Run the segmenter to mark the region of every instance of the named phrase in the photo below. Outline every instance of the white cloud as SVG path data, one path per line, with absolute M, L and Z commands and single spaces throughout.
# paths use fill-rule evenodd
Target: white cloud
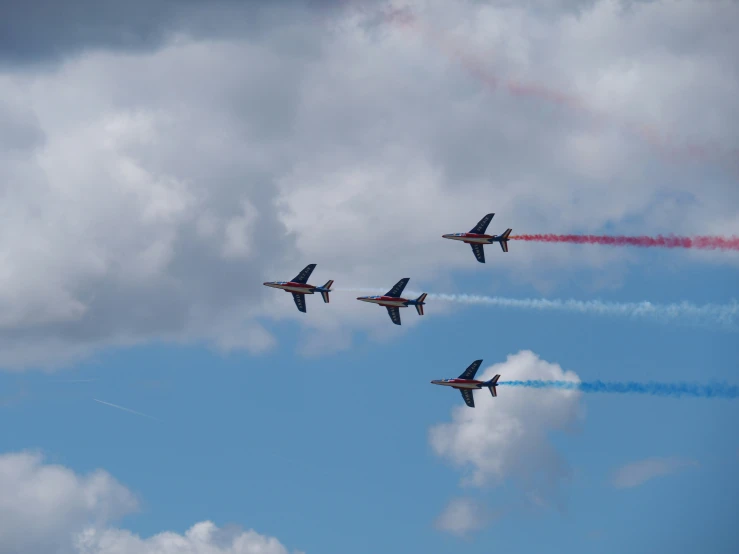
M 735 121 L 739 88 L 733 57 L 738 37 L 722 30 L 739 8 L 728 2 L 637 3 L 625 11 L 613 0 L 580 3 L 574 15 L 568 4 L 489 4 L 419 0 L 410 3 L 417 23 L 407 27 L 380 22 L 375 6 L 363 6 L 364 15 L 297 25 L 306 14 L 283 7 L 278 17 L 269 18 L 269 7 L 258 12 L 265 24 L 259 33 L 236 33 L 227 11 L 215 13 L 208 28 L 228 27 L 222 38 L 183 31 L 157 50 L 81 51 L 50 72 L 46 65 L 0 72 L 0 322 L 0 366 L 65 363 L 104 346 L 155 340 L 207 339 L 220 348 L 254 348 L 262 339 L 236 337 L 260 318 L 288 318 L 308 325 L 303 352 L 349 347 L 353 329 L 388 334 L 386 316 L 336 294 L 330 306 L 309 305 L 307 315 L 297 313 L 289 298 L 260 285 L 313 263 L 339 286 L 389 286 L 402 276 L 411 276 L 413 288 L 428 288 L 457 269 L 476 267 L 470 248 L 441 240 L 440 234 L 469 229 L 485 212 L 497 212 L 490 231 L 596 232 L 608 225 L 625 233 L 738 233 L 739 188 L 716 159 L 739 142 Z M 489 248 L 514 279 L 555 290 L 560 278 L 585 269 L 584 284 L 603 274 L 619 275 L 632 254 L 621 249 L 566 247 L 516 243 L 507 255 Z M 674 142 L 718 143 L 695 163 L 681 163 L 688 155 L 662 156 L 634 134 L 632 120 L 649 125 Z M 718 253 L 685 254 L 716 261 L 729 259 Z M 560 102 L 563 90 L 579 100 Z M 623 36 L 631 37 L 624 54 Z
M 224 353 L 238 349 L 245 349 L 253 354 L 259 354 L 267 352 L 276 346 L 277 342 L 276 338 L 262 326 L 256 323 L 249 323 L 241 326 L 230 322 L 215 334 L 215 339 L 217 347 Z
M 652 479 L 673 474 L 691 467 L 696 467 L 698 463 L 692 460 L 687 460 L 676 458 L 650 458 L 627 464 L 615 471 L 612 480 L 613 485 L 617 488 L 632 488 L 643 484 Z
M 65 550 L 61 545 L 70 544 L 72 534 L 90 525 L 103 525 L 136 509 L 137 503 L 135 496 L 104 471 L 97 471 L 85 476 L 81 476 L 62 466 L 44 464 L 41 455 L 32 453 L 12 453 L 0 455 L 0 546 L 1 552 L 22 552 L 26 554 L 52 552 L 70 552 L 69 547 Z
M 445 509 L 435 522 L 437 529 L 460 536 L 466 536 L 469 532 L 479 530 L 486 524 L 490 517 L 487 512 L 487 508 L 480 503 L 470 498 L 456 498 L 451 500 Z
M 0 551 L 28 554 L 258 554 L 289 554 L 288 550 L 277 539 L 259 534 L 252 530 L 243 531 L 237 528 L 219 528 L 210 521 L 198 522 L 183 534 L 164 532 L 148 538 L 141 538 L 127 530 L 112 527 L 111 522 L 136 510 L 138 505 L 135 495 L 105 472 L 99 470 L 82 477 L 64 466 L 44 464 L 40 454 L 26 453 L 8 453 L 0 456 Z
M 436 454 L 459 466 L 471 469 L 471 474 L 464 480 L 463 484 L 480 486 L 512 477 L 533 497 L 543 502 L 569 472 L 567 464 L 559 455 L 550 441 L 549 433 L 573 429 L 583 414 L 580 403 L 581 393 L 576 390 L 539 390 L 502 387 L 498 388 L 498 397 L 492 398 L 486 389 L 475 392 L 475 409 L 465 406 L 458 391 L 447 390 L 451 401 L 457 404 L 452 411 L 451 422 L 437 425 L 431 428 L 429 434 L 430 443 Z M 489 367 L 476 378 L 483 380 L 491 379 L 496 373 L 501 375 L 500 381 L 534 379 L 580 381 L 575 372 L 563 370 L 559 365 L 545 361 L 529 350 L 508 356 L 506 361 Z
M 211 522 L 206 521 L 195 524 L 182 535 L 171 532 L 162 533 L 146 539 L 142 539 L 129 531 L 114 529 L 108 529 L 101 531 L 94 529 L 87 529 L 76 537 L 75 544 L 77 554 L 262 554 L 289 554 L 288 550 L 275 538 L 261 535 L 252 530 L 244 531 L 238 530 L 220 529 Z

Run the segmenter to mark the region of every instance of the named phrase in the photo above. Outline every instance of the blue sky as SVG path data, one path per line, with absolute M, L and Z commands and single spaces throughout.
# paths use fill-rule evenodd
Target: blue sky
M 103 467 L 143 499 L 141 511 L 122 520 L 125 527 L 146 536 L 165 529 L 183 532 L 196 520 L 244 524 L 307 551 L 342 552 L 349 537 L 366 536 L 351 547 L 354 552 L 421 550 L 441 553 L 462 547 L 472 552 L 485 552 L 493 541 L 499 548 L 536 551 L 546 539 L 573 551 L 684 548 L 689 552 L 701 542 L 717 552 L 731 551 L 731 514 L 736 507 L 737 484 L 733 474 L 739 447 L 733 427 L 739 407 L 731 400 L 669 399 L 622 395 L 592 395 L 581 398 L 587 415 L 573 433 L 552 432 L 550 438 L 572 473 L 549 509 L 526 504 L 524 488 L 505 479 L 498 487 L 460 488 L 461 472 L 440 460 L 429 448 L 428 427 L 449 420 L 451 410 L 461 405 L 458 393 L 429 385 L 430 379 L 457 376 L 472 360 L 482 356 L 486 365 L 503 361 L 507 355 L 525 348 L 578 373 L 582 380 L 733 380 L 737 344 L 732 333 L 578 316 L 464 307 L 447 316 L 437 316 L 431 303 L 423 322 L 398 338 L 377 344 L 359 335 L 353 349 L 309 360 L 297 354 L 291 344 L 298 332 L 294 325 L 275 325 L 284 346 L 263 356 L 220 355 L 202 347 L 158 345 L 104 352 L 59 374 L 2 374 L 2 389 L 13 392 L 22 384 L 29 393 L 16 404 L 3 409 L 5 420 L 15 422 L 3 435 L 3 452 L 42 448 L 51 463 L 62 464 L 82 474 Z M 433 523 L 449 499 L 469 495 L 499 516 L 464 542 L 434 528 Z M 622 490 L 612 485 L 613 473 L 624 465 L 652 458 L 674 459 L 697 463 Z M 680 282 L 707 282 L 712 293 L 696 298 L 703 301 L 732 298 L 732 271 L 686 265 Z M 636 268 L 633 281 L 613 298 L 638 299 L 669 279 L 666 273 L 650 276 Z M 92 402 L 94 397 L 161 418 L 161 423 Z M 661 292 L 665 299 L 690 298 L 690 288 L 676 283 Z M 486 266 L 470 266 L 470 275 L 492 272 L 503 256 Z M 95 383 L 56 383 L 56 379 L 96 379 Z M 351 294 L 335 294 L 335 303 L 355 302 Z M 494 400 L 477 392 L 477 405 Z M 543 391 L 525 391 L 533 403 Z M 312 311 L 333 308 L 311 302 Z M 376 525 L 383 531 L 367 533 L 368 525 Z M 651 251 L 639 255 L 648 264 Z M 460 287 L 469 280 L 459 272 Z
M 468 231 L 485 213 L 496 212 L 488 232 L 720 235 L 739 235 L 737 179 L 717 148 L 697 160 L 665 159 L 648 143 L 552 103 L 550 91 L 566 91 L 617 121 L 644 119 L 677 144 L 714 142 L 730 150 L 739 140 L 732 121 L 739 83 L 731 69 L 734 35 L 723 31 L 738 7 L 645 2 L 622 12 L 614 2 L 578 3 L 579 16 L 563 4 L 521 6 L 417 1 L 407 6 L 427 27 L 397 27 L 378 17 L 390 5 L 285 4 L 279 12 L 259 4 L 219 4 L 210 10 L 167 3 L 145 23 L 130 13 L 88 14 L 65 26 L 16 6 L 15 21 L 49 31 L 34 45 L 17 33 L 0 59 L 0 167 L 2 272 L 0 358 L 0 550 L 86 554 L 173 553 L 187 545 L 194 554 L 436 552 L 540 551 L 551 547 L 572 552 L 736 552 L 738 404 L 735 400 L 612 395 L 500 387 L 497 399 L 480 390 L 472 411 L 457 391 L 431 385 L 430 380 L 457 376 L 476 358 L 485 360 L 477 376 L 501 372 L 502 379 L 576 377 L 583 381 L 737 382 L 737 330 L 679 322 L 427 300 L 426 315 L 402 309 L 402 327 L 393 326 L 384 309 L 358 302 L 359 292 L 334 291 L 327 306 L 316 294 L 301 315 L 288 294 L 261 286 L 264 281 L 292 279 L 308 262 L 317 264 L 310 283 L 385 289 L 410 276 L 409 291 L 613 302 L 727 304 L 737 299 L 737 253 L 511 242 L 508 254 L 488 245 L 485 265 L 477 263 L 469 247 L 441 239 L 441 234 Z M 506 83 L 538 84 L 533 95 L 506 94 Z M 465 45 L 466 64 L 453 56 L 448 44 Z M 99 403 L 95 399 L 146 414 L 149 418 Z

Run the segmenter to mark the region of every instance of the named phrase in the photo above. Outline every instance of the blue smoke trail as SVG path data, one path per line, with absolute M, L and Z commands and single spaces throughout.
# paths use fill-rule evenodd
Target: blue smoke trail
M 569 390 L 578 390 L 589 393 L 645 394 L 655 396 L 664 396 L 677 397 L 688 396 L 702 398 L 737 398 L 739 394 L 739 386 L 720 383 L 705 385 L 686 383 L 666 383 L 650 382 L 646 383 L 632 382 L 604 382 L 599 380 L 588 382 L 565 381 L 523 380 L 515 381 L 499 381 L 497 385 L 501 385 L 534 388 L 551 388 Z

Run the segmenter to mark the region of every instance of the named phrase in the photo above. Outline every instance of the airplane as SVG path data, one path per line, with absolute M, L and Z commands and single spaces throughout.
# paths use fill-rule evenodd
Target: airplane
M 458 389 L 461 393 L 465 402 L 469 407 L 474 408 L 474 402 L 473 391 L 487 387 L 490 391 L 493 397 L 497 397 L 497 385 L 500 375 L 496 374 L 493 378 L 487 381 L 483 381 L 475 380 L 474 377 L 483 360 L 476 360 L 457 378 L 450 379 L 432 380 L 431 383 L 444 386 L 449 386 Z
M 292 281 L 286 282 L 265 282 L 264 285 L 270 287 L 284 290 L 293 294 L 294 301 L 299 311 L 306 313 L 305 295 L 320 292 L 325 303 L 329 303 L 329 296 L 330 288 L 335 281 L 329 280 L 324 286 L 320 287 L 308 284 L 307 281 L 317 264 L 308 264 Z
M 505 232 L 500 235 L 489 235 L 485 234 L 486 229 L 493 218 L 495 214 L 490 212 L 482 218 L 470 232 L 466 233 L 458 233 L 441 235 L 443 238 L 462 241 L 471 245 L 472 250 L 478 262 L 485 263 L 485 257 L 483 245 L 496 242 L 500 243 L 503 252 L 508 252 L 508 241 L 512 229 L 508 228 Z
M 404 278 L 399 281 L 384 296 L 372 296 L 358 297 L 357 300 L 378 304 L 387 308 L 388 313 L 393 323 L 397 325 L 401 325 L 399 308 L 414 305 L 419 315 L 424 315 L 423 307 L 425 304 L 424 300 L 427 296 L 427 292 L 422 294 L 416 299 L 412 300 L 399 297 L 410 279 Z

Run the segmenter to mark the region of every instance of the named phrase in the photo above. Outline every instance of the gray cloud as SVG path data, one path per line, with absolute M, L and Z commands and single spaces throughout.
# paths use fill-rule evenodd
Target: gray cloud
M 185 34 L 197 38 L 252 36 L 259 37 L 267 33 L 286 16 L 308 20 L 314 16 L 325 17 L 330 10 L 342 9 L 345 3 L 340 0 L 292 0 L 279 2 L 278 6 L 256 0 L 214 0 L 206 5 L 196 0 L 158 0 L 151 2 L 140 0 L 125 2 L 114 0 L 75 0 L 61 5 L 51 0 L 38 0 L 28 3 L 1 0 L 0 5 L 0 64 L 15 66 L 36 63 L 57 62 L 86 50 L 97 49 L 142 52 L 159 48 L 174 34 Z
M 579 15 L 515 6 L 418 0 L 409 6 L 422 26 L 410 27 L 384 23 L 373 5 L 358 12 L 326 2 L 317 13 L 307 3 L 253 4 L 219 3 L 204 20 L 194 16 L 194 3 L 160 3 L 150 18 L 134 3 L 112 15 L 86 14 L 97 21 L 84 31 L 58 23 L 37 55 L 21 44 L 7 50 L 15 63 L 0 73 L 0 366 L 60 365 L 100 347 L 154 340 L 205 340 L 221 349 L 244 348 L 261 353 L 276 343 L 263 324 L 274 319 L 298 320 L 307 327 L 302 352 L 348 347 L 357 328 L 387 337 L 386 313 L 336 296 L 329 307 L 309 300 L 308 315 L 298 314 L 289 296 L 260 286 L 264 280 L 290 278 L 308 263 L 318 263 L 315 280 L 334 278 L 338 286 L 391 286 L 400 276 L 411 275 L 413 288 L 425 288 L 474 263 L 470 250 L 440 241 L 439 234 L 469 229 L 486 211 L 496 211 L 491 231 L 596 232 L 609 225 L 625 232 L 731 233 L 739 231 L 739 192 L 731 175 L 709 155 L 689 163 L 660 155 L 651 144 L 622 129 L 624 120 L 648 123 L 678 143 L 715 141 L 724 147 L 739 143 L 731 118 L 737 109 L 738 77 L 730 53 L 737 37 L 716 32 L 736 8 L 726 3 L 684 2 L 676 13 L 658 3 L 634 4 L 629 15 L 612 2 L 582 3 Z M 577 250 L 515 244 L 505 259 L 507 272 L 518 280 L 554 290 L 561 275 L 589 286 L 605 273 L 616 283 L 628 267 L 630 252 L 594 248 Z M 121 33 L 102 43 L 107 24 L 156 29 Z M 66 61 L 52 71 L 29 60 L 51 59 L 49 53 L 63 53 Z M 698 35 L 677 51 L 667 32 Z M 556 101 L 558 90 L 579 98 L 574 108 Z M 686 253 L 716 264 L 728 258 L 714 253 Z M 624 57 L 622 36 L 642 45 Z M 54 10 L 33 18 L 40 34 Z M 30 21 L 31 13 L 18 4 L 14 21 Z M 249 22 L 229 10 L 259 10 Z M 143 37 L 134 49 L 114 37 Z M 80 7 L 58 17 L 83 17 Z M 405 318 L 405 328 L 419 323 L 417 318 Z

